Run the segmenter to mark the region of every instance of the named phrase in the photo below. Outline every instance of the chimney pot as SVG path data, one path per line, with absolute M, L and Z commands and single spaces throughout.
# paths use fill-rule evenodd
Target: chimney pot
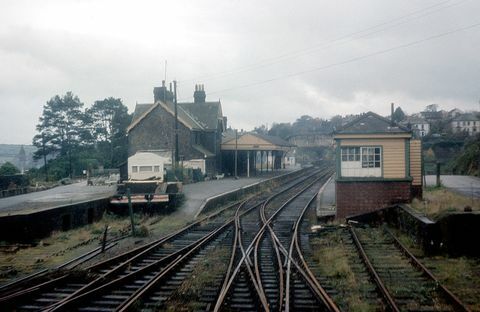
M 194 103 L 205 103 L 206 95 L 204 89 L 203 84 L 199 84 L 195 85 L 194 99 Z

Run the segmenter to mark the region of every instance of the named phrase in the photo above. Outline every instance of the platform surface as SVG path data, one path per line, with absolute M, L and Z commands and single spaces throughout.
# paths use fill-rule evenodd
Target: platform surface
M 116 190 L 116 185 L 110 186 L 87 186 L 86 181 L 57 187 L 47 190 L 3 198 L 0 198 L 0 216 L 27 214 L 50 209 L 61 206 L 109 197 L 115 194 Z M 250 178 L 242 177 L 238 179 L 226 178 L 184 185 L 183 191 L 186 199 L 184 203 L 178 212 L 188 215 L 195 215 L 204 201 L 208 198 L 241 188 L 291 171 L 300 169 L 300 167 L 291 167 L 293 168 L 279 170 L 272 172 L 266 172 L 259 176 Z
M 116 186 L 87 186 L 87 181 L 80 182 L 68 185 L 64 185 L 56 187 L 43 191 L 36 192 L 3 198 L 0 199 L 0 216 L 10 215 L 25 214 L 54 208 L 65 205 L 78 203 L 98 199 L 105 198 L 113 195 L 116 190 Z
M 318 195 L 317 200 L 317 204 L 316 211 L 317 217 L 335 216 L 336 210 L 335 186 L 335 179 L 331 178 L 328 182 L 323 189 L 321 189 Z
M 294 167 L 292 168 L 279 170 L 272 172 L 264 173 L 258 176 L 249 178 L 245 177 L 241 177 L 237 179 L 231 178 L 225 178 L 218 180 L 212 180 L 190 184 L 184 185 L 183 190 L 186 200 L 183 205 L 179 208 L 179 212 L 188 215 L 196 215 L 205 200 L 212 197 L 225 193 L 256 183 L 269 179 L 275 176 L 284 174 L 291 171 L 300 169 L 300 167 Z

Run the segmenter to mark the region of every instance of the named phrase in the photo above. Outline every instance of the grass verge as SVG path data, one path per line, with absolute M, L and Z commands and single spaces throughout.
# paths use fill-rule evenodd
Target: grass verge
M 413 200 L 411 206 L 416 210 L 434 219 L 437 219 L 445 213 L 454 212 L 462 212 L 466 206 L 471 207 L 473 211 L 480 211 L 480 200 L 459 194 L 442 187 L 427 187 L 423 194 L 423 201 L 416 199 Z

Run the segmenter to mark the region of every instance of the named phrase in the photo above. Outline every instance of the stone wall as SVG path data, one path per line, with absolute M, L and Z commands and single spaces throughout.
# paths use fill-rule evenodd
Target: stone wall
M 173 135 L 174 117 L 165 111 L 162 107 L 158 106 L 149 114 L 134 128 L 129 132 L 128 137 L 129 145 L 128 154 L 130 156 L 141 150 L 172 150 L 175 144 Z M 190 130 L 179 121 L 178 126 L 179 155 L 184 156 L 184 159 L 204 159 L 203 155 L 191 147 L 192 138 Z
M 404 203 L 410 202 L 411 198 L 411 183 L 408 181 L 336 181 L 336 197 L 337 219 L 369 212 L 389 206 L 393 204 Z

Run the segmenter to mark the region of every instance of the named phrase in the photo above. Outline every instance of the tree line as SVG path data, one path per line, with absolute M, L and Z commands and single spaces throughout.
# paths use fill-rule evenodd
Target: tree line
M 102 100 L 95 101 L 91 107 L 85 107 L 84 103 L 75 95 L 71 91 L 62 96 L 55 94 L 43 107 L 43 112 L 36 127 L 37 132 L 33 139 L 33 145 L 38 148 L 33 157 L 38 160 L 43 160 L 44 167 L 38 170 L 33 170 L 32 174 L 43 175 L 52 179 L 58 179 L 80 175 L 85 170 L 94 169 L 102 166 L 106 168 L 116 168 L 127 159 L 127 145 L 126 128 L 130 124 L 132 116 L 128 113 L 128 109 L 119 98 L 108 97 Z

